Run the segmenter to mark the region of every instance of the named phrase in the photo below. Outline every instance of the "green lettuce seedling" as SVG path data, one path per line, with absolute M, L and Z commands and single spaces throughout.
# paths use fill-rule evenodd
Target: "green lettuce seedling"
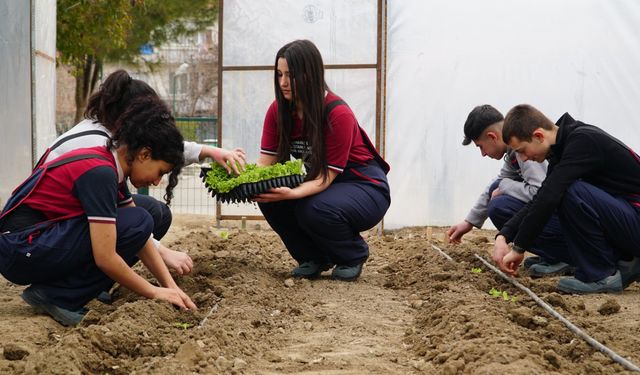
M 475 274 L 478 274 L 482 273 L 482 269 L 479 267 L 472 267 L 471 272 Z
M 225 240 L 227 240 L 229 237 L 229 232 L 225 231 L 221 231 L 223 232 L 220 232 L 220 237 Z
M 205 181 L 206 185 L 217 193 L 227 193 L 242 184 L 259 182 L 279 177 L 304 174 L 304 167 L 301 159 L 289 161 L 283 163 L 277 163 L 273 165 L 260 167 L 255 164 L 247 164 L 244 171 L 239 176 L 231 175 L 221 166 L 217 164 L 213 165 L 211 169 L 207 174 Z
M 177 322 L 173 324 L 179 328 L 183 328 L 181 329 L 185 330 L 192 327 L 194 325 L 189 323 L 183 322 Z
M 518 298 L 515 296 L 510 296 L 507 291 L 502 291 L 498 289 L 494 288 L 490 288 L 492 289 L 487 293 L 493 297 L 501 297 L 502 299 L 506 301 L 517 302 Z

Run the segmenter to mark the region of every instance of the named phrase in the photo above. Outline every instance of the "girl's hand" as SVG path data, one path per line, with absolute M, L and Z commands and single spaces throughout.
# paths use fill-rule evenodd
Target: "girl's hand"
M 179 251 L 172 250 L 168 248 L 159 242 L 156 242 L 157 249 L 162 259 L 169 269 L 173 269 L 177 273 L 182 276 L 187 275 L 192 272 L 193 266 L 193 261 L 189 255 L 183 252 Z
M 268 203 L 286 200 L 297 199 L 294 189 L 286 187 L 277 187 L 279 188 L 274 188 L 264 193 L 257 195 L 252 200 L 259 203 Z
M 159 299 L 167 301 L 185 310 L 194 310 L 198 308 L 187 295 L 179 288 L 169 288 L 157 287 L 154 299 Z
M 226 149 L 218 148 L 214 154 L 213 158 L 216 162 L 222 166 L 230 173 L 234 172 L 237 176 L 245 169 L 246 159 L 245 151 L 241 148 L 237 148 L 231 151 Z

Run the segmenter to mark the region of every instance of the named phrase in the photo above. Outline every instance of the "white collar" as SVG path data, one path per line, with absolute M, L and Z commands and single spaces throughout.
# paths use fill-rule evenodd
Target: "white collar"
M 115 150 L 111 152 L 114 158 L 117 170 L 118 176 L 118 183 L 122 183 L 124 180 L 124 173 L 119 161 L 118 156 L 116 151 Z

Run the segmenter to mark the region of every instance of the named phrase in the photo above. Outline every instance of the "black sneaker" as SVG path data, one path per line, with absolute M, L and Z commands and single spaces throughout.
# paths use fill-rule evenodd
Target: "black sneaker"
M 538 256 L 528 256 L 530 257 L 526 257 L 523 262 L 523 266 L 525 269 L 529 269 L 533 265 L 545 262 L 545 261 L 542 257 Z
M 49 302 L 47 297 L 42 291 L 38 290 L 32 286 L 26 288 L 21 295 L 22 299 L 37 310 L 45 312 L 55 319 L 56 321 L 65 326 L 74 326 L 81 322 L 87 310 L 83 308 L 77 311 L 72 311 L 56 306 Z
M 635 256 L 632 260 L 628 261 L 618 261 L 617 266 L 620 271 L 622 280 L 623 288 L 628 287 L 632 282 L 636 281 L 640 281 L 640 258 Z
M 562 292 L 572 294 L 582 294 L 605 293 L 619 293 L 623 291 L 623 285 L 620 271 L 615 271 L 617 272 L 613 275 L 597 281 L 588 283 L 580 281 L 574 277 L 562 278 L 557 285 L 557 289 Z
M 355 281 L 361 274 L 364 262 L 354 266 L 338 265 L 333 269 L 331 277 L 338 280 L 345 281 Z
M 321 263 L 314 261 L 308 261 L 300 264 L 292 270 L 291 275 L 294 277 L 311 279 L 315 279 L 319 277 L 322 272 L 331 269 L 334 265 L 327 263 Z
M 96 300 L 105 304 L 109 304 L 109 305 L 113 303 L 113 299 L 111 294 L 107 291 L 102 291 L 96 298 Z
M 566 263 L 562 262 L 552 264 L 543 261 L 539 263 L 531 265 L 528 270 L 530 276 L 534 278 L 538 278 L 542 277 L 564 275 L 571 275 L 575 272 L 575 268 Z

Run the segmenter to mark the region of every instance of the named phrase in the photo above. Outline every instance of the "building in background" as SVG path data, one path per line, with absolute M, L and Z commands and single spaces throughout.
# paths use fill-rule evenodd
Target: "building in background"
M 135 65 L 111 63 L 105 64 L 102 75 L 104 77 L 118 69 L 125 69 L 135 78 L 145 81 L 156 90 L 158 94 L 173 110 L 175 117 L 194 117 L 217 118 L 217 102 L 218 26 L 214 25 L 198 33 L 158 47 L 149 45 L 141 46 L 139 62 Z M 73 120 L 75 112 L 74 89 L 75 81 L 66 66 L 58 66 L 57 71 L 57 102 L 56 121 L 58 133 L 64 132 L 74 125 Z

